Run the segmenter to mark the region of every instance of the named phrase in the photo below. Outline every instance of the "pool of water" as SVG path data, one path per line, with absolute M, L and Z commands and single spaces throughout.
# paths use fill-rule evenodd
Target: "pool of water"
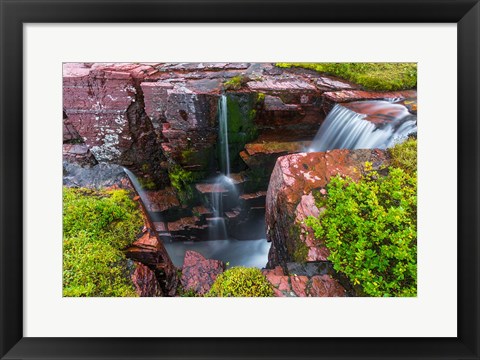
M 266 239 L 252 240 L 243 240 L 229 239 L 227 240 L 219 240 L 192 242 L 188 241 L 182 242 L 181 241 L 171 242 L 165 241 L 164 244 L 169 255 L 175 266 L 180 267 L 183 265 L 184 255 L 187 250 L 192 250 L 201 254 L 206 258 L 220 260 L 232 266 L 240 266 L 264 268 L 268 260 L 268 252 L 270 248 L 270 244 Z

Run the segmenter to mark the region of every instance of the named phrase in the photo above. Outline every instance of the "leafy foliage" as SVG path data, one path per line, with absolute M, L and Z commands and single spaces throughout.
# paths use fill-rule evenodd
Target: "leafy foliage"
M 233 267 L 218 276 L 207 295 L 210 297 L 268 297 L 273 296 L 273 290 L 271 285 L 259 269 L 255 268 L 237 267 Z
M 417 139 L 411 138 L 402 143 L 398 144 L 393 147 L 388 149 L 391 157 L 391 162 L 393 166 L 401 168 L 410 174 L 412 174 L 417 171 Z
M 366 296 L 416 296 L 417 274 L 417 217 L 416 172 L 410 174 L 399 168 L 389 168 L 388 176 L 380 176 L 375 170 L 368 171 L 357 184 L 349 178 L 343 179 L 338 176 L 332 179 L 327 187 L 328 193 L 325 200 L 326 210 L 317 218 L 311 217 L 306 220 L 307 225 L 313 227 L 316 238 L 323 239 L 330 252 L 330 259 L 336 271 L 343 272 L 355 286 L 359 285 Z
M 395 90 L 415 88 L 417 83 L 417 67 L 416 63 L 276 63 L 277 66 L 286 68 L 291 67 L 299 67 L 311 69 L 343 78 L 363 86 L 368 89 L 375 90 Z
M 141 217 L 138 209 L 125 190 L 99 191 L 83 189 L 64 188 L 63 195 L 63 296 L 89 296 L 100 297 L 137 296 L 129 276 L 128 264 L 124 254 L 121 250 L 134 241 L 142 223 Z

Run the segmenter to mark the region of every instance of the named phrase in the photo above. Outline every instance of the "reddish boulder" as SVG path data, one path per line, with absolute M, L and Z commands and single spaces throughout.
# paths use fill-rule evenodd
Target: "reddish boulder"
M 181 284 L 185 290 L 192 290 L 201 295 L 206 294 L 210 289 L 215 280 L 225 269 L 225 264 L 218 260 L 208 260 L 199 253 L 192 251 L 187 251 L 185 254 L 184 262 L 182 270 Z
M 278 266 L 273 269 L 263 269 L 262 272 L 270 283 L 271 283 L 276 297 L 342 297 L 346 296 L 346 291 L 340 283 L 329 275 L 314 275 L 310 277 L 305 275 L 285 274 L 280 266 Z
M 324 245 L 315 241 L 313 235 L 302 223 L 309 215 L 318 216 L 319 210 L 316 206 L 311 191 L 324 189 L 332 177 L 337 175 L 348 176 L 355 180 L 360 177 L 362 168 L 366 161 L 372 162 L 375 168 L 387 162 L 387 154 L 381 150 L 375 149 L 373 150 L 334 150 L 325 152 L 292 154 L 278 158 L 271 176 L 266 198 L 266 218 L 267 238 L 272 244 L 269 254 L 268 267 L 274 267 L 278 265 L 285 267 L 287 262 L 318 261 L 325 260 L 328 255 L 328 251 Z
M 146 266 L 140 263 L 135 262 L 135 269 L 131 277 L 133 283 L 138 296 L 143 297 L 155 297 L 162 296 L 162 290 L 158 281 L 156 277 L 155 278 L 155 273 Z
M 344 297 L 346 294 L 345 289 L 334 279 L 329 275 L 316 275 L 311 278 L 311 282 L 310 286 L 308 290 L 308 296 L 321 297 Z

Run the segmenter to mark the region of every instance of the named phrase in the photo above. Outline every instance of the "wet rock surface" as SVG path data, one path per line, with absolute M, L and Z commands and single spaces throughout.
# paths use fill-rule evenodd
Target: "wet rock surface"
M 225 264 L 218 260 L 208 260 L 199 253 L 192 251 L 186 251 L 184 262 L 182 269 L 181 285 L 183 286 L 184 290 L 193 290 L 195 293 L 203 295 L 209 291 L 215 280 L 225 269 Z
M 335 278 L 328 274 L 318 274 L 318 264 L 305 265 L 299 264 L 290 264 L 289 268 L 289 272 L 285 272 L 279 265 L 273 269 L 264 269 L 262 272 L 273 286 L 275 297 L 344 297 L 349 295 L 345 289 Z M 303 268 L 309 269 L 306 271 L 299 271 L 296 274 L 295 269 L 300 270 Z
M 155 277 L 155 273 L 146 266 L 139 262 L 135 262 L 135 269 L 131 277 L 133 283 L 138 296 L 143 297 L 156 297 L 163 296 L 162 290 L 159 283 Z

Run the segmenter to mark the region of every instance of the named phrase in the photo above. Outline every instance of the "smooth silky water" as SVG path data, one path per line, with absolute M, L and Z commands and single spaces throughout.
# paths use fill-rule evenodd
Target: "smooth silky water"
M 198 252 L 208 259 L 220 260 L 232 266 L 242 266 L 262 268 L 266 266 L 270 244 L 265 237 L 265 222 L 250 224 L 250 231 L 253 239 L 247 240 L 239 240 L 229 237 L 224 215 L 225 198 L 229 198 L 229 207 L 232 207 L 232 202 L 238 202 L 238 192 L 230 177 L 230 160 L 228 134 L 228 120 L 227 95 L 222 95 L 219 100 L 218 116 L 219 124 L 220 165 L 221 173 L 210 180 L 213 185 L 212 190 L 207 198 L 207 206 L 212 209 L 213 216 L 207 220 L 208 224 L 208 241 L 175 241 L 163 240 L 164 245 L 173 263 L 178 267 L 183 266 L 184 255 L 187 250 L 192 250 Z M 123 169 L 131 180 L 134 187 L 144 204 L 149 208 L 149 200 L 135 175 L 127 169 Z M 156 221 L 163 221 L 157 212 L 154 216 Z
M 370 106 L 371 111 L 389 111 L 395 115 L 390 121 L 382 124 L 377 124 L 366 119 L 368 115 L 356 112 L 337 103 L 327 116 L 317 133 L 309 149 L 309 152 L 320 152 L 335 149 L 371 149 L 376 148 L 385 149 L 405 140 L 409 135 L 417 132 L 417 119 L 415 115 L 410 114 L 405 106 L 384 101 L 367 101 L 359 103 Z

